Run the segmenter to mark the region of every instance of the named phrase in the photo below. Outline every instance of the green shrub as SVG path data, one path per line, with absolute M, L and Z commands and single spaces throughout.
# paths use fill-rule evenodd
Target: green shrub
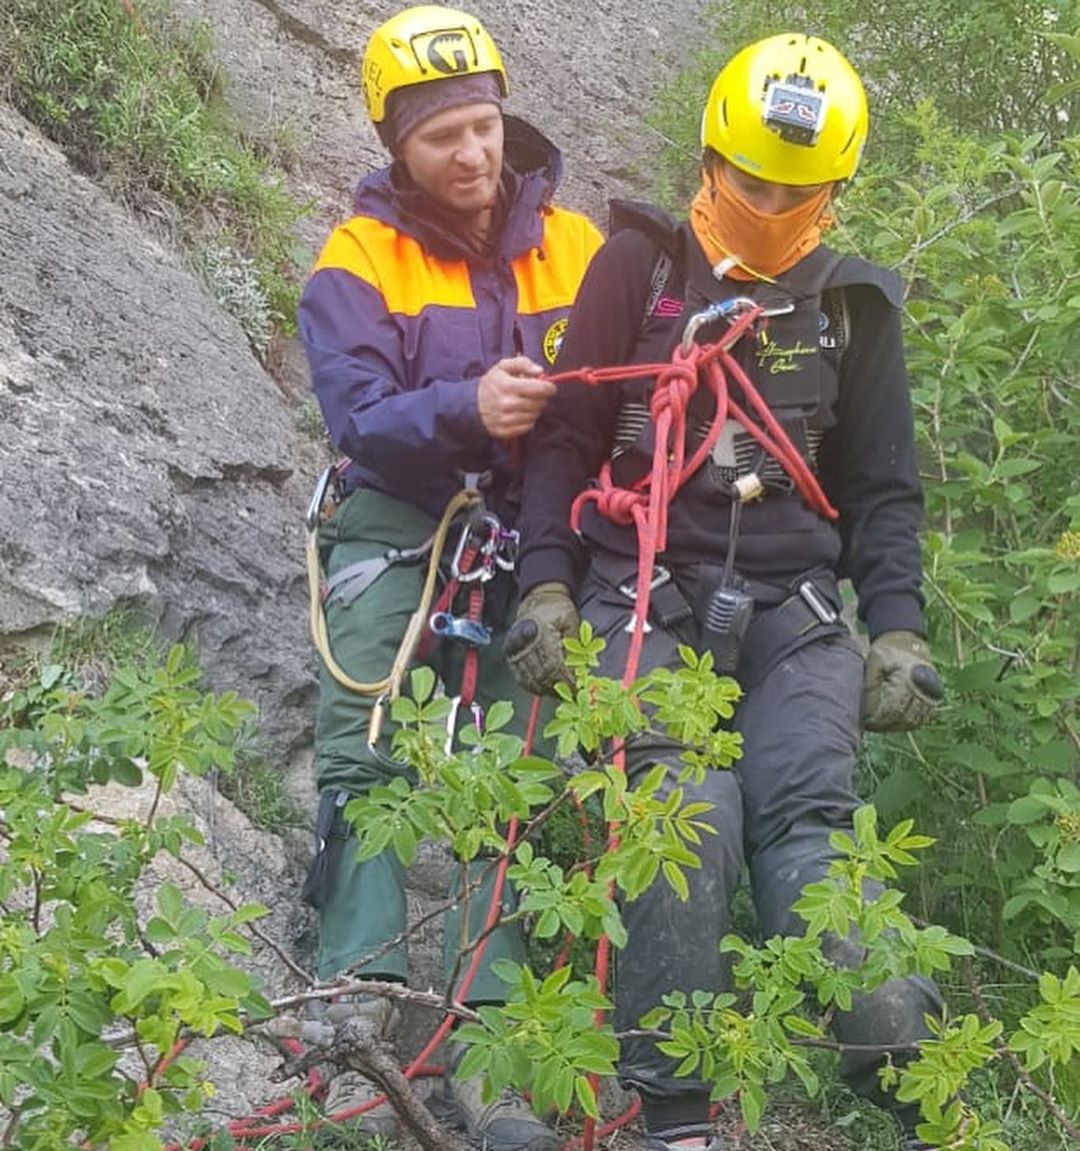
M 297 251 L 291 230 L 305 210 L 293 202 L 284 185 L 226 115 L 221 101 L 222 77 L 214 59 L 208 26 L 182 24 L 159 0 L 144 0 L 128 5 L 115 0 L 10 0 L 6 49 L 0 53 L 10 64 L 7 84 L 13 103 L 65 149 L 79 166 L 104 182 L 113 194 L 136 207 L 155 208 L 163 200 L 175 207 L 184 241 L 195 251 L 213 296 L 240 321 L 255 350 L 264 356 L 271 329 L 292 332 L 304 256 Z

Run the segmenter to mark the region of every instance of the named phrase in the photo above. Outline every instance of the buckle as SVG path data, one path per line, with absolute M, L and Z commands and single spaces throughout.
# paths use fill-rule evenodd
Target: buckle
M 805 579 L 798 584 L 797 593 L 821 623 L 826 625 L 834 623 L 839 619 L 839 614 L 823 596 L 811 579 Z
M 670 570 L 660 565 L 654 565 L 653 573 L 649 588 L 650 592 L 668 583 L 672 577 Z M 618 585 L 618 591 L 633 602 L 637 601 L 637 579 L 626 581 Z

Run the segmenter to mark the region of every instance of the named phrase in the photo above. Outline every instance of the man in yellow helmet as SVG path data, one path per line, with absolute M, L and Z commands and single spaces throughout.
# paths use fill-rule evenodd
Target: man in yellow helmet
M 869 124 L 863 87 L 846 58 L 822 40 L 794 33 L 765 39 L 739 52 L 717 76 L 704 111 L 702 183 L 683 225 L 646 205 L 614 204 L 611 238 L 590 265 L 555 368 L 665 362 L 682 342 L 714 343 L 750 300 L 768 310 L 768 321 L 733 347 L 739 364 L 791 441 L 794 457 L 764 443 L 760 416 L 747 425 L 729 417 L 698 470 L 679 489 L 668 507 L 667 545 L 655 570 L 640 670 L 680 666 L 679 644 L 712 651 L 720 669 L 735 675 L 745 692 L 735 718 L 744 754 L 731 771 L 711 771 L 701 786 L 685 785 L 685 799 L 713 804 L 686 903 L 662 883 L 623 909 L 630 940 L 618 956 L 616 1026 L 628 1030 L 669 991 L 727 988 L 730 974 L 718 945 L 730 928 L 729 902 L 746 864 L 763 936 L 801 932 L 792 904 L 835 856 L 829 836 L 850 829 L 857 799 L 852 782 L 861 729 L 902 730 L 927 721 L 942 691 L 925 645 L 918 531 L 923 510 L 900 325 L 901 282 L 885 269 L 835 253 L 820 242 L 833 198 L 857 168 Z M 600 513 L 604 483 L 632 491 L 648 476 L 653 459 L 652 380 L 639 378 L 617 385 L 562 384 L 527 441 L 520 580 L 523 599 L 507 642 L 508 659 L 523 687 L 543 693 L 564 675 L 561 640 L 576 631 L 580 614 L 606 642 L 600 672 L 620 678 L 628 653 L 640 545 L 628 517 Z M 681 1076 L 649 1038 L 623 1044 L 621 1074 L 640 1093 L 651 1147 L 698 1147 L 709 1141 L 709 1086 Z M 940 996 L 928 979 L 910 978 L 889 983 L 834 1020 L 838 1038 L 853 1047 L 912 1043 L 928 1035 L 924 1017 L 940 1012 Z M 844 1061 L 852 1086 L 892 1108 L 913 1140 L 915 1110 L 880 1096 L 875 1073 L 881 1057 L 854 1051 Z M 634 779 L 658 761 L 671 764 L 671 787 L 682 767 L 677 746 L 641 739 L 627 749 L 627 770 Z M 841 618 L 838 579 L 850 578 L 872 644 L 866 661 Z M 686 458 L 703 442 L 717 409 L 709 390 L 700 387 L 688 406 Z M 594 476 L 602 481 L 581 507 L 580 540 L 569 528 L 571 503 Z M 835 942 L 835 959 L 856 960 L 857 946 Z M 805 498 L 816 484 L 824 500 Z
M 474 548 L 485 549 L 462 598 L 446 604 L 440 638 L 423 658 L 442 678 L 448 697 L 463 695 L 468 660 L 475 660 L 477 686 L 460 715 L 480 718 L 488 700 L 512 698 L 517 690 L 503 663 L 501 638 L 515 599 L 512 550 L 519 489 L 514 442 L 531 428 L 555 388 L 539 376 L 552 363 L 577 287 L 602 237 L 587 219 L 550 202 L 562 167 L 558 151 L 537 130 L 501 111 L 508 81 L 496 44 L 475 17 L 452 8 L 430 5 L 405 9 L 373 31 L 363 57 L 362 82 L 367 109 L 393 163 L 359 181 L 352 217 L 330 235 L 302 295 L 299 320 L 315 391 L 333 441 L 349 460 L 339 477 L 339 503 L 318 537 L 326 578 L 323 603 L 331 655 L 347 677 L 364 686 L 386 676 L 418 605 L 433 534 L 447 504 L 466 486 L 483 492 L 484 509 L 450 533 L 446 566 Z M 360 863 L 342 810 L 349 799 L 410 770 L 391 756 L 392 723 L 386 721 L 379 736 L 370 721 L 378 700 L 343 683 L 322 668 L 316 742 L 320 804 L 317 853 L 304 894 L 319 910 L 319 976 L 327 980 L 343 972 L 402 982 L 406 980 L 404 871 L 392 850 Z M 476 1082 L 457 1085 L 441 1103 L 470 1135 L 495 1151 L 545 1151 L 556 1139 L 520 1100 L 501 1099 L 482 1107 Z M 482 966 L 463 997 L 469 1003 L 500 1002 L 506 990 L 490 968 L 498 957 L 523 958 L 521 938 L 506 929 L 489 937 Z M 335 1078 L 326 1106 L 331 1112 L 360 1105 L 374 1092 L 355 1075 Z M 391 1020 L 386 999 L 349 1004 L 372 1031 L 385 1032 Z M 489 904 L 483 889 L 471 895 L 470 941 L 478 938 Z M 448 979 L 462 942 L 461 926 L 446 917 Z M 469 593 L 483 587 L 484 614 L 473 619 Z M 385 1129 L 386 1108 L 368 1117 L 368 1127 Z M 528 716 L 528 698 L 518 692 L 519 722 Z

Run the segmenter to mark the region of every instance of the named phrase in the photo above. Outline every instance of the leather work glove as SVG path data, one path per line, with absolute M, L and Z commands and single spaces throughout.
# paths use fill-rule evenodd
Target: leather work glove
M 532 588 L 520 603 L 513 624 L 506 637 L 504 648 L 507 660 L 514 678 L 525 691 L 535 695 L 554 694 L 554 684 L 570 679 L 564 659 L 563 639 L 578 634 L 579 619 L 575 603 L 567 586 L 560 582 L 544 582 Z
M 905 731 L 918 727 L 928 720 L 944 693 L 942 682 L 931 662 L 927 642 L 914 632 L 898 630 L 881 633 L 871 644 L 865 667 L 862 702 L 862 718 L 864 729 L 871 731 Z

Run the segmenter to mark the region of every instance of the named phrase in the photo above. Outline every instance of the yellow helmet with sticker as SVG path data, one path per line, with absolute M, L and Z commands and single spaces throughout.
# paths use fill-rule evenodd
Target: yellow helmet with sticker
M 460 10 L 439 5 L 421 5 L 405 9 L 378 27 L 370 37 L 362 60 L 361 77 L 365 100 L 372 123 L 380 124 L 386 116 L 386 102 L 389 95 L 400 88 L 457 77 L 489 72 L 497 75 L 504 98 L 508 92 L 508 79 L 497 47 L 481 23 L 474 17 Z
M 702 116 L 701 144 L 711 148 L 736 167 L 762 180 L 802 186 L 850 179 L 857 168 L 868 131 L 868 109 L 864 87 L 850 62 L 827 41 L 803 34 L 787 33 L 763 39 L 743 49 L 722 69 L 713 84 Z

